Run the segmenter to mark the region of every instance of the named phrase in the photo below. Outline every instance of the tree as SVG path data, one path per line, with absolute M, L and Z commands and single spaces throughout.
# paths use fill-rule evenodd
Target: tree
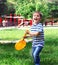
M 16 14 L 20 14 L 27 18 L 31 18 L 33 12 L 36 11 L 40 11 L 45 15 L 43 16 L 47 16 L 48 12 L 46 11 L 48 11 L 48 7 L 46 1 L 40 0 L 35 0 L 37 1 L 33 0 L 26 0 L 20 1 L 22 0 L 17 0 L 16 3 L 17 3 L 15 8 L 16 10 Z
M 6 4 L 7 0 L 0 0 L 0 15 L 4 15 L 6 12 L 7 8 Z

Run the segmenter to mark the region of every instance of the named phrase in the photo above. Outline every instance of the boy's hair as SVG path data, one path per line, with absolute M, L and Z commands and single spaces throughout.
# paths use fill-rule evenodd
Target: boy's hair
M 41 12 L 37 11 L 36 11 L 32 14 L 37 13 L 40 15 L 41 19 L 42 17 L 43 16 Z

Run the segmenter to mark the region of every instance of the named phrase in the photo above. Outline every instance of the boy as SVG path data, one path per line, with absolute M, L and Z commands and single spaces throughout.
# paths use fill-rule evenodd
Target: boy
M 40 22 L 42 18 L 42 14 L 41 13 L 36 11 L 36 12 L 33 13 L 33 25 L 31 27 L 30 31 L 28 30 L 27 29 L 26 34 L 28 34 L 33 38 L 32 45 L 32 53 L 34 60 L 35 65 L 40 65 L 40 59 L 39 55 L 44 45 L 44 36 L 43 27 L 41 23 Z M 25 39 L 27 36 L 24 36 Z

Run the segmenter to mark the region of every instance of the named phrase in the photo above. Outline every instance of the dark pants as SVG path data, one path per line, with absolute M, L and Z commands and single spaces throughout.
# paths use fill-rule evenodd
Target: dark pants
M 39 46 L 37 47 L 32 47 L 32 55 L 34 59 L 35 65 L 40 65 L 40 59 L 39 55 L 43 47 Z

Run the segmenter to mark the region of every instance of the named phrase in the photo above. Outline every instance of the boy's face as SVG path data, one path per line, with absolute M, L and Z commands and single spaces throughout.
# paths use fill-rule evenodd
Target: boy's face
M 35 12 L 33 15 L 33 22 L 36 23 L 36 24 L 40 22 L 41 18 L 39 13 Z

